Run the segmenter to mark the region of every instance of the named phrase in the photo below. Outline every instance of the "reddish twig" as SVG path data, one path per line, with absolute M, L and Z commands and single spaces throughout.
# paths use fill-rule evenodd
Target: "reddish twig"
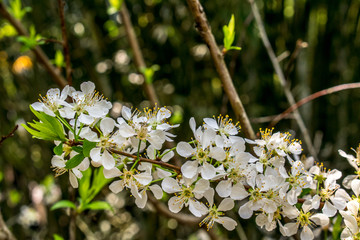
M 262 20 L 260 14 L 258 7 L 254 0 L 248 0 L 251 6 L 252 11 L 259 29 L 260 37 L 269 56 L 270 60 L 279 79 L 279 81 L 283 89 L 288 102 L 291 105 L 295 104 L 295 100 L 293 95 L 286 81 L 284 74 L 282 70 L 269 40 Z M 313 145 L 310 135 L 300 114 L 299 111 L 295 111 L 294 114 L 295 119 L 303 135 L 304 141 L 311 155 L 317 160 L 317 153 Z
M 62 88 L 66 86 L 68 83 L 52 64 L 48 58 L 39 46 L 35 46 L 32 50 L 35 54 L 38 60 L 44 67 L 49 73 L 57 84 Z M 27 31 L 21 23 L 16 19 L 7 11 L 6 7 L 3 2 L 0 1 L 0 15 L 10 23 L 17 31 L 19 35 L 25 36 L 29 36 Z
M 193 15 L 196 26 L 199 33 L 207 45 L 210 51 L 212 59 L 214 63 L 216 69 L 222 82 L 225 93 L 228 95 L 231 105 L 235 113 L 236 117 L 239 121 L 244 132 L 246 137 L 251 139 L 255 139 L 255 134 L 253 130 L 243 105 L 235 88 L 227 67 L 224 60 L 223 55 L 218 46 L 212 33 L 210 28 L 203 8 L 199 0 L 187 0 L 188 5 L 191 13 Z
M 307 47 L 309 45 L 305 42 L 304 42 L 300 39 L 299 38 L 296 42 L 296 44 L 295 49 L 291 55 L 284 74 L 286 80 L 288 79 L 295 61 L 299 54 L 301 50 L 302 49 Z
M 300 107 L 306 103 L 320 97 L 344 90 L 358 88 L 360 88 L 360 83 L 349 83 L 347 84 L 343 84 L 319 91 L 308 96 L 302 99 L 296 103 L 274 118 L 273 119 L 270 124 L 271 127 L 275 126 L 279 121 L 286 117 L 292 112 Z
M 121 18 L 125 28 L 127 38 L 128 38 L 129 43 L 134 55 L 135 64 L 138 71 L 139 72 L 141 73 L 142 69 L 146 68 L 146 66 L 141 49 L 140 48 L 135 32 L 130 18 L 129 13 L 126 7 L 125 2 L 122 2 L 121 8 L 119 12 Z M 148 83 L 145 81 L 143 85 L 146 93 L 150 101 L 153 106 L 154 107 L 159 101 L 152 83 Z
M 6 141 L 6 139 L 11 137 L 14 136 L 15 131 L 18 129 L 18 125 L 15 125 L 14 129 L 8 134 L 4 136 L 1 137 L 0 142 L 0 146 L 2 144 L 5 139 Z
M 62 38 L 63 39 L 62 42 L 65 58 L 66 64 L 66 78 L 70 87 L 72 84 L 72 76 L 71 78 L 72 71 L 70 59 L 70 54 L 68 41 L 66 32 L 65 19 L 64 12 L 65 2 L 62 0 L 58 0 L 59 9 L 59 13 L 61 22 Z

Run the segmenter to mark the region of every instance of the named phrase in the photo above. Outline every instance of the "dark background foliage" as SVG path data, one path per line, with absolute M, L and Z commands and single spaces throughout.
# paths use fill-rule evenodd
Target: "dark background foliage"
M 134 0 L 127 3 L 147 66 L 159 65 L 160 69 L 155 74 L 153 83 L 160 100 L 159 105 L 167 105 L 177 115 L 171 121 L 184 123 L 176 132 L 178 140 L 191 138 L 187 120 L 193 115 L 200 124 L 202 118 L 220 114 L 234 116 L 224 92 L 207 48 L 196 31 L 185 1 L 179 0 Z M 323 89 L 345 83 L 357 82 L 359 78 L 359 53 L 360 45 L 359 0 L 336 1 L 332 0 L 268 0 L 257 1 L 271 42 L 277 55 L 292 53 L 299 38 L 308 43 L 308 47 L 301 50 L 289 75 L 289 83 L 296 100 Z M 99 91 L 119 108 L 123 104 L 142 108 L 150 105 L 139 83 L 144 80 L 136 73 L 132 52 L 127 41 L 124 28 L 117 14 L 108 14 L 109 2 L 97 0 L 91 1 L 72 0 L 66 1 L 65 14 L 70 47 L 74 86 L 78 88 L 81 83 L 89 80 L 95 82 Z M 50 213 L 48 205 L 43 209 L 47 214 L 46 221 L 27 225 L 19 220 L 21 209 L 28 205 L 40 212 L 31 195 L 39 184 L 49 192 L 59 185 L 64 199 L 68 199 L 68 180 L 65 175 L 53 180 L 50 165 L 53 144 L 36 140 L 20 128 L 14 137 L 6 140 L 0 147 L 0 207 L 5 219 L 19 239 L 51 238 L 52 234 L 57 233 L 66 237 L 68 218 L 64 211 L 58 210 Z M 241 52 L 231 51 L 225 57 L 238 92 L 251 119 L 255 121 L 260 117 L 278 114 L 285 110 L 289 105 L 260 38 L 256 24 L 252 17 L 249 3 L 244 0 L 229 1 L 203 1 L 209 22 L 218 44 L 222 44 L 222 26 L 228 23 L 232 13 L 236 17 L 236 45 L 243 47 Z M 44 96 L 50 87 L 57 87 L 48 73 L 38 63 L 31 51 L 20 52 L 21 45 L 11 33 L 5 20 L 0 17 L 0 135 L 5 135 L 11 131 L 15 124 L 31 121 L 33 117 L 28 106 L 37 100 L 39 92 Z M 346 173 L 351 171 L 348 164 L 338 155 L 337 149 L 348 151 L 359 143 L 359 89 L 340 92 L 319 98 L 301 107 L 300 111 L 319 152 L 319 158 L 328 167 L 340 169 Z M 159 217 L 150 210 L 142 211 L 134 208 L 133 199 L 123 194 L 116 214 L 102 214 L 98 212 L 88 212 L 83 220 L 99 238 L 109 238 L 116 233 L 122 233 L 121 237 L 144 239 L 154 236 L 158 239 L 192 238 L 200 235 L 196 228 L 188 228 Z M 24 0 L 21 4 L 33 8 L 21 21 L 28 29 L 32 24 L 44 38 L 61 39 L 61 31 L 56 0 L 46 1 Z M 303 139 L 294 119 L 284 119 L 276 126 L 275 131 L 292 131 L 296 138 Z M 48 43 L 41 46 L 50 59 L 54 59 L 57 50 L 63 50 L 57 43 Z M 241 221 L 249 239 L 258 239 L 261 233 L 251 224 Z M 217 229 L 226 237 L 238 238 L 238 232 L 227 233 L 222 229 Z M 268 123 L 253 122 L 254 130 L 267 127 Z M 284 70 L 288 66 L 289 56 L 280 62 Z M 112 115 L 117 118 L 119 110 L 113 109 Z M 26 61 L 20 56 L 29 56 L 30 62 Z M 104 195 L 108 195 L 108 190 L 104 190 Z M 304 145 L 304 154 L 308 153 Z

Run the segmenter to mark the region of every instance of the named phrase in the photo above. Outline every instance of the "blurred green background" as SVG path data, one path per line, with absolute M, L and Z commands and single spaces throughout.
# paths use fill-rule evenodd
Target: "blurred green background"
M 160 69 L 155 72 L 153 83 L 162 105 L 168 106 L 175 114 L 171 122 L 184 124 L 174 131 L 179 141 L 192 137 L 187 124 L 192 115 L 201 124 L 202 118 L 220 114 L 234 115 L 222 87 L 206 46 L 197 32 L 185 0 L 134 0 L 126 2 L 147 66 L 158 65 Z M 267 0 L 257 2 L 265 23 L 265 27 L 277 56 L 284 56 L 280 66 L 286 69 L 298 38 L 307 43 L 307 47 L 302 49 L 295 61 L 289 76 L 289 83 L 296 100 L 323 89 L 345 83 L 359 82 L 360 47 L 359 0 Z M 78 88 L 81 83 L 89 80 L 95 82 L 98 90 L 115 104 L 111 115 L 117 118 L 122 103 L 140 108 L 150 105 L 141 86 L 143 79 L 136 71 L 132 53 L 127 40 L 125 31 L 118 14 L 109 12 L 109 2 L 100 0 L 73 0 L 66 2 L 65 10 L 67 29 L 70 47 L 74 87 Z M 64 176 L 54 179 L 50 166 L 53 144 L 33 139 L 21 126 L 15 136 L 6 140 L 0 147 L 0 207 L 6 221 L 19 239 L 51 239 L 54 232 L 66 238 L 69 219 L 64 210 L 49 211 L 49 206 L 60 198 L 68 199 L 68 178 Z M 269 122 L 259 122 L 260 117 L 279 114 L 289 106 L 258 33 L 258 29 L 252 17 L 249 3 L 244 0 L 222 1 L 202 1 L 218 45 L 222 45 L 223 34 L 222 28 L 234 13 L 236 21 L 236 32 L 235 45 L 243 47 L 240 52 L 231 51 L 224 56 L 238 92 L 252 121 L 255 131 L 268 126 Z M 30 121 L 34 118 L 29 109 L 29 105 L 38 100 L 38 94 L 45 95 L 48 88 L 57 87 L 50 75 L 36 61 L 35 55 L 30 51 L 21 51 L 23 45 L 16 40 L 16 31 L 0 16 L 0 136 L 6 135 L 18 124 Z M 317 99 L 300 108 L 301 114 L 319 153 L 319 158 L 328 167 L 337 168 L 347 173 L 351 171 L 350 166 L 338 155 L 337 150 L 342 149 L 349 153 L 351 147 L 356 148 L 359 142 L 360 89 L 343 91 Z M 87 212 L 79 225 L 78 236 L 85 238 L 86 227 L 99 239 L 206 239 L 207 235 L 196 227 L 181 226 L 175 221 L 160 217 L 152 209 L 138 210 L 127 193 L 117 196 L 110 194 L 106 188 L 100 198 L 108 197 L 117 208 L 116 213 Z M 61 39 L 61 32 L 57 1 L 23 0 L 22 6 L 32 8 L 21 20 L 28 30 L 32 25 L 43 38 Z M 54 63 L 61 66 L 61 45 L 54 43 L 47 43 L 40 46 Z M 290 131 L 299 139 L 303 138 L 295 121 L 291 118 L 282 120 L 276 127 L 274 131 Z M 260 239 L 264 232 L 258 230 L 253 224 L 243 221 L 242 225 L 249 239 Z M 236 231 L 228 233 L 219 227 L 219 236 L 237 239 L 240 234 Z M 278 240 L 277 232 L 265 234 Z M 36 199 L 36 191 L 41 191 L 43 199 Z M 9 0 L 1 1 L 9 7 Z M 64 67 L 58 68 L 65 74 Z M 304 145 L 304 154 L 308 153 Z

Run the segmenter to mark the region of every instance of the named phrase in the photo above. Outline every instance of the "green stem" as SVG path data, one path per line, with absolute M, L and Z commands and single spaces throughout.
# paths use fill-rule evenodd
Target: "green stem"
M 155 166 L 156 166 L 156 167 L 168 172 L 175 173 L 174 170 L 162 167 L 162 166 L 156 164 L 152 164 Z
M 76 113 L 75 119 L 74 128 L 74 138 L 76 142 L 78 139 L 78 137 L 76 133 L 77 120 L 78 118 Z
M 139 140 L 138 149 L 137 154 L 137 158 L 135 162 L 132 166 L 130 170 L 130 171 L 134 169 L 134 168 L 140 160 L 140 152 L 141 140 Z
M 157 179 L 153 181 L 148 185 L 150 185 L 154 183 L 162 181 L 164 178 L 159 178 L 161 179 Z M 174 177 L 178 175 L 179 174 L 175 173 L 170 176 L 168 177 Z
M 177 148 L 175 147 L 174 147 L 170 149 L 159 156 L 160 159 L 165 155 L 170 152 L 175 150 Z
M 74 129 L 70 126 L 68 122 L 60 116 L 58 115 L 55 116 L 69 129 L 69 130 L 74 133 L 75 136 L 75 132 Z

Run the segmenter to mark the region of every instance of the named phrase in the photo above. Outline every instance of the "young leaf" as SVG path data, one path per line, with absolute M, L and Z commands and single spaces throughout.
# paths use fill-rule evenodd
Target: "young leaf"
M 68 200 L 62 200 L 58 202 L 53 205 L 50 209 L 51 211 L 61 208 L 69 208 L 76 209 L 76 205 L 72 202 Z
M 89 196 L 89 191 L 92 172 L 91 168 L 88 168 L 86 171 L 82 172 L 83 176 L 80 180 L 79 178 L 79 189 L 78 187 L 80 197 L 82 200 L 82 202 L 86 202 L 87 200 L 88 194 Z
M 61 142 L 58 146 L 54 147 L 53 151 L 54 151 L 55 154 L 59 156 L 63 153 L 63 145 Z
M 224 48 L 223 52 L 225 53 L 230 50 L 241 50 L 241 48 L 240 47 L 232 46 L 233 43 L 235 38 L 235 18 L 233 14 L 232 15 L 228 25 L 224 25 L 223 28 L 224 38 L 223 43 L 224 41 Z
M 53 236 L 54 240 L 64 240 L 64 238 L 57 234 L 54 234 Z
M 33 138 L 36 138 L 40 139 L 52 141 L 55 140 L 53 135 L 50 134 L 45 132 L 44 133 L 42 132 L 37 131 L 31 128 L 30 128 L 24 124 L 20 124 L 32 135 L 33 135 Z
M 83 143 L 83 155 L 86 157 L 90 157 L 90 151 L 95 147 L 97 143 L 95 142 L 91 142 L 85 139 Z
M 84 209 L 97 210 L 112 210 L 112 208 L 110 204 L 104 201 L 96 201 L 91 203 L 90 203 L 84 206 L 83 209 L 86 210 Z
M 66 162 L 65 167 L 67 169 L 71 169 L 77 166 L 82 162 L 85 157 L 82 153 L 76 155 L 75 156 Z
M 52 139 L 55 140 L 59 140 L 64 141 L 66 140 L 64 132 L 63 125 L 54 117 L 48 115 L 43 112 L 38 112 L 31 107 L 33 106 L 30 106 L 30 109 L 33 113 L 41 122 L 38 122 L 34 121 L 37 126 L 38 124 L 39 128 L 45 127 L 46 129 L 47 127 L 47 135 L 51 134 L 57 136 L 56 139 Z M 39 130 L 40 132 L 40 129 L 36 129 Z

